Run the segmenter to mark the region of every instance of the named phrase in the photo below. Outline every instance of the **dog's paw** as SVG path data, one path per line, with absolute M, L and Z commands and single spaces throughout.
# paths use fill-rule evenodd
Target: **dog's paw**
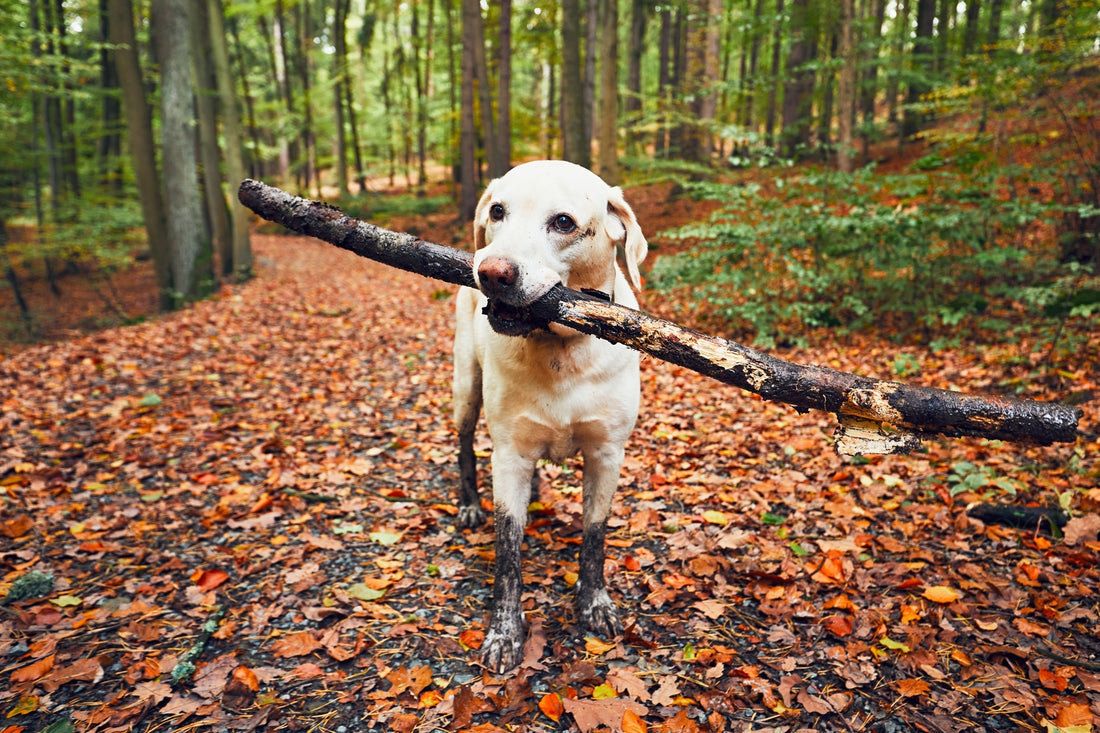
M 526 634 L 526 624 L 521 620 L 515 623 L 492 625 L 483 643 L 481 650 L 481 661 L 484 666 L 496 674 L 504 674 L 518 665 L 521 660 L 522 652 Z
M 488 514 L 479 506 L 475 504 L 469 505 L 460 505 L 457 517 L 457 523 L 460 528 L 467 529 L 473 528 L 479 526 L 485 522 Z
M 621 634 L 623 628 L 616 609 L 606 590 L 602 588 L 595 592 L 578 598 L 578 612 L 581 625 L 590 632 L 601 639 L 611 639 Z

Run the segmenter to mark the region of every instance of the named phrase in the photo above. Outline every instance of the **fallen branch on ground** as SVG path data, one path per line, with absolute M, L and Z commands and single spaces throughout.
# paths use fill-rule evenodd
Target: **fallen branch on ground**
M 840 423 L 836 436 L 837 452 L 848 454 L 906 453 L 919 446 L 919 435 L 973 436 L 1010 441 L 1044 444 L 1075 441 L 1080 410 L 1069 406 L 1000 396 L 972 395 L 869 378 L 811 365 L 795 364 L 719 338 L 711 337 L 670 322 L 558 285 L 529 308 L 535 318 L 555 322 L 635 349 L 803 411 L 817 409 L 835 413 Z M 239 199 L 261 217 L 378 262 L 455 284 L 473 287 L 473 254 L 390 231 L 350 217 L 328 204 L 303 199 L 254 180 L 246 180 L 240 185 Z

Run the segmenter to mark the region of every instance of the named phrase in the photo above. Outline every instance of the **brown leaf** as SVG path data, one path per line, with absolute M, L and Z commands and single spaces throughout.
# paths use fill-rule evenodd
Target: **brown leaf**
M 272 651 L 276 657 L 285 658 L 303 656 L 311 653 L 321 647 L 319 640 L 309 631 L 300 631 L 275 640 L 271 646 Z
M 625 698 L 611 698 L 600 700 L 572 700 L 567 698 L 562 701 L 564 710 L 572 715 L 581 733 L 587 733 L 601 726 L 620 731 L 626 711 L 631 711 L 640 716 L 645 715 L 647 711 L 645 707 L 639 703 Z
M 10 681 L 14 684 L 23 682 L 36 681 L 52 669 L 54 664 L 55 658 L 55 654 L 51 654 L 46 657 L 35 661 L 30 664 L 15 670 L 11 673 Z
M 1065 544 L 1072 546 L 1089 542 L 1096 542 L 1100 533 L 1100 514 L 1093 513 L 1071 519 L 1063 529 Z
M 899 679 L 893 683 L 901 696 L 906 697 L 916 697 L 927 694 L 930 689 L 929 683 L 925 680 L 918 678 Z
M 819 715 L 827 714 L 832 712 L 830 705 L 824 700 L 819 697 L 812 695 L 807 689 L 801 689 L 796 698 L 797 702 L 806 710 L 811 713 Z

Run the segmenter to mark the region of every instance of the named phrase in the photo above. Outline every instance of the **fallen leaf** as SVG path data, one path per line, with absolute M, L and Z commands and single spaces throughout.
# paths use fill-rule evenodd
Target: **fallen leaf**
M 942 604 L 948 604 L 958 600 L 960 594 L 955 590 L 947 586 L 938 585 L 927 588 L 922 594 L 924 598 L 935 603 Z
M 538 706 L 541 711 L 555 723 L 559 721 L 564 709 L 562 699 L 558 693 L 554 692 L 550 692 L 545 694 L 539 701 Z
M 915 697 L 927 694 L 930 689 L 929 683 L 925 680 L 919 678 L 898 679 L 893 683 L 899 694 L 905 697 Z
M 322 647 L 320 641 L 310 631 L 299 631 L 275 640 L 271 645 L 272 651 L 277 657 L 284 658 L 303 656 L 311 653 Z
M 13 671 L 10 677 L 10 681 L 14 684 L 24 682 L 37 681 L 54 667 L 55 655 L 51 654 L 41 659 L 35 661 L 28 665 Z
M 573 700 L 566 698 L 562 702 L 564 711 L 571 714 L 581 733 L 588 733 L 602 726 L 615 730 L 619 730 L 623 720 L 625 712 L 629 710 L 640 716 L 647 713 L 645 706 L 625 698 L 615 698 L 599 700 Z

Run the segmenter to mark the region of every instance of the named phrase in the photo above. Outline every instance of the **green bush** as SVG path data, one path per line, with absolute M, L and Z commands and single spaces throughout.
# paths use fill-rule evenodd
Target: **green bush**
M 815 170 L 775 182 L 775 191 L 765 192 L 759 185 L 693 184 L 688 187 L 694 195 L 723 202 L 709 220 L 666 232 L 662 236 L 691 243 L 689 250 L 659 259 L 650 276 L 657 288 L 692 287 L 709 309 L 738 328 L 753 332 L 755 343 L 766 348 L 780 343 L 803 344 L 806 329 L 823 327 L 842 332 L 870 327 L 885 319 L 913 331 L 944 325 L 954 327 L 986 312 L 992 299 L 1023 301 L 1028 288 L 1056 281 L 1065 268 L 1055 246 L 1024 248 L 1025 233 L 1057 216 L 1060 207 L 1043 201 L 1003 196 L 1000 183 L 1011 170 L 993 169 L 965 147 L 943 157 L 968 164 L 969 172 L 943 171 L 922 159 L 911 173 L 877 177 L 871 167 L 850 175 Z M 1045 301 L 1032 297 L 1038 316 Z M 1089 303 L 1073 312 L 1085 313 Z

